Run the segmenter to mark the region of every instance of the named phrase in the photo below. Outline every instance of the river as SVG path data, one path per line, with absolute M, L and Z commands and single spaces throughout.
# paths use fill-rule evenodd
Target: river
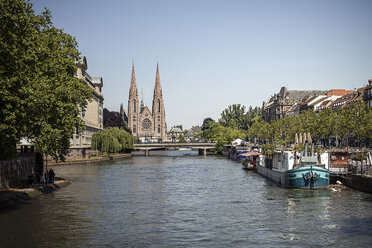
M 244 171 L 239 163 L 217 156 L 198 156 L 192 151 L 163 151 L 153 153 L 150 157 L 138 156 L 120 160 L 91 164 L 54 167 L 56 174 L 71 180 L 71 185 L 55 192 L 32 199 L 23 204 L 0 212 L 0 247 L 191 247 L 293 247 L 297 246 L 318 247 L 372 247 L 372 195 L 349 189 L 331 190 L 290 190 L 277 187 L 256 173 Z

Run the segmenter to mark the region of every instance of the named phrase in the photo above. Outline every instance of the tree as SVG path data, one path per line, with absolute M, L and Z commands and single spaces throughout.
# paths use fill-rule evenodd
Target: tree
M 97 150 L 101 152 L 114 153 L 130 151 L 134 148 L 133 144 L 134 138 L 130 133 L 124 130 L 117 127 L 110 127 L 106 128 L 101 132 L 93 134 L 92 139 L 92 149 Z
M 234 105 L 229 105 L 221 114 L 221 119 L 220 117 L 219 121 L 223 126 L 247 130 L 249 126 L 246 113 L 245 112 L 245 106 L 240 104 L 232 104 Z
M 1 21 L 0 30 L 0 152 L 0 159 L 5 159 L 14 154 L 16 143 L 23 137 L 27 137 L 35 142 L 43 153 L 51 155 L 55 160 L 59 159 L 63 160 L 69 149 L 69 141 L 75 130 L 81 132 L 84 126 L 80 116 L 80 111 L 86 107 L 92 91 L 73 76 L 76 71 L 76 63 L 79 59 L 79 53 L 75 39 L 52 25 L 50 12 L 46 10 L 39 15 L 35 14 L 31 3 L 24 0 L 2 0 L 0 4 Z
M 209 118 L 205 118 L 202 125 L 201 129 L 203 132 L 206 128 L 208 123 L 211 122 L 215 122 L 213 119 L 208 117 Z
M 245 137 L 245 133 L 241 130 L 237 129 L 234 129 L 230 127 L 225 127 L 220 124 L 221 123 L 215 122 L 208 122 L 205 129 L 204 134 L 207 140 L 214 141 L 216 142 L 215 147 L 217 152 L 221 152 L 223 147 L 223 145 L 231 143 L 234 140 L 238 138 L 243 138 Z

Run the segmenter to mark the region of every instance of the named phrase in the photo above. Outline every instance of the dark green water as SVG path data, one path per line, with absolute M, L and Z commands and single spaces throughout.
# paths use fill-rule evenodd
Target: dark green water
M 258 174 L 244 171 L 239 163 L 233 162 L 220 157 L 190 156 L 188 151 L 160 152 L 163 156 L 137 157 L 104 163 L 55 167 L 56 175 L 68 178 L 72 184 L 51 194 L 41 196 L 15 208 L 0 212 L 0 247 L 245 247 L 323 247 L 372 247 L 372 195 L 348 189 L 339 191 L 325 190 L 309 191 L 283 189 L 271 184 Z

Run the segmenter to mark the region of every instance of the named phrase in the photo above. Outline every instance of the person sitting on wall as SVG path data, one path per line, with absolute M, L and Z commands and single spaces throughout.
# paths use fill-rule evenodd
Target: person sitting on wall
M 33 186 L 34 179 L 32 174 L 31 176 L 30 174 L 28 181 L 30 188 L 34 187 Z

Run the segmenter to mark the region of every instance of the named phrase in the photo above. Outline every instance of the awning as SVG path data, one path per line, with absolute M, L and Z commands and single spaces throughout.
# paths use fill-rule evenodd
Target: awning
M 239 155 L 245 157 L 254 156 L 258 156 L 262 154 L 255 151 L 252 151 L 245 153 Z

